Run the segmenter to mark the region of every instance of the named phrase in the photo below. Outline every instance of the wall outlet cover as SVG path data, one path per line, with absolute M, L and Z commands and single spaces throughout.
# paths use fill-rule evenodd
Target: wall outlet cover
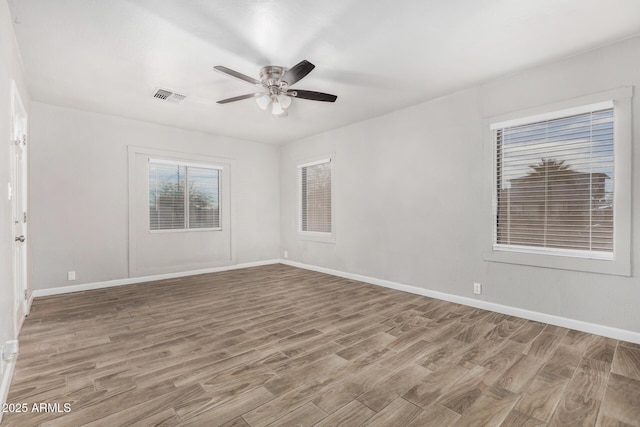
M 18 352 L 18 341 L 16 340 L 9 340 L 11 341 L 6 341 L 3 347 L 2 352 L 2 360 L 4 361 L 8 361 L 14 359 Z
M 480 295 L 482 292 L 482 287 L 481 283 L 474 283 L 473 286 L 473 293 L 477 295 Z

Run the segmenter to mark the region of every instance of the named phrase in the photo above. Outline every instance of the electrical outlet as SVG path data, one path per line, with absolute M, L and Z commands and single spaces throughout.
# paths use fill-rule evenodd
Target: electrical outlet
M 76 272 L 74 271 L 69 271 L 68 274 L 68 280 L 71 281 L 76 280 Z
M 288 251 L 286 250 L 284 250 L 284 258 L 287 259 L 288 257 Z
M 480 295 L 482 292 L 482 287 L 481 283 L 474 283 L 473 286 L 473 293 L 477 295 Z

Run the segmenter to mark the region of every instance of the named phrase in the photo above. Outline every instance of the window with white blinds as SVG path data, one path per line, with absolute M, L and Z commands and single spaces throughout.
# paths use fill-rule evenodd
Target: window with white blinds
M 159 230 L 220 229 L 220 177 L 221 167 L 163 160 L 149 159 L 149 218 L 150 230 L 155 231 Z
M 567 111 L 492 125 L 496 141 L 496 228 L 494 249 L 612 260 L 614 237 L 614 111 L 612 102 L 604 102 Z
M 301 231 L 305 232 L 332 233 L 331 167 L 331 161 L 329 159 L 299 166 L 300 186 L 300 210 L 301 216 L 300 221 Z

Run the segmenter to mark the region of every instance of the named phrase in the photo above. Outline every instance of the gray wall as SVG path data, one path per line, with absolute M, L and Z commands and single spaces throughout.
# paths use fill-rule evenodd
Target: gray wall
M 640 332 L 640 283 L 636 271 L 640 263 L 640 240 L 635 231 L 632 247 L 632 277 L 626 277 L 483 261 L 483 254 L 491 245 L 492 228 L 491 201 L 493 188 L 491 162 L 487 162 L 484 118 L 592 94 L 604 90 L 640 84 L 640 37 L 623 42 L 533 69 L 374 119 L 314 136 L 285 146 L 281 153 L 281 251 L 287 250 L 290 260 L 401 283 L 464 297 L 472 297 L 472 282 L 483 282 L 483 300 L 538 312 Z M 297 232 L 297 205 L 296 166 L 302 159 L 335 152 L 334 177 L 334 201 L 335 243 L 322 243 L 301 239 Z M 632 230 L 640 230 L 640 187 L 636 184 L 640 165 L 640 145 L 636 136 L 633 142 L 633 219 Z M 637 94 L 633 101 L 634 136 L 640 131 L 640 100 Z
M 128 145 L 229 159 L 233 161 L 232 181 L 234 210 L 231 225 L 235 243 L 235 264 L 272 259 L 278 257 L 279 225 L 278 147 L 99 114 L 91 113 L 34 102 L 32 106 L 32 143 L 30 177 L 33 289 L 42 289 L 117 279 L 128 278 Z M 193 266 L 187 262 L 181 269 L 179 259 L 190 258 L 183 253 L 177 255 L 171 271 L 190 270 Z M 67 271 L 76 271 L 77 281 L 67 281 Z M 198 247 L 192 246 L 193 258 L 197 258 Z M 210 267 L 220 266 L 220 261 L 212 260 Z
M 16 327 L 20 320 L 14 318 L 14 302 L 16 298 L 13 276 L 13 243 L 14 233 L 12 223 L 11 203 L 7 198 L 7 185 L 11 180 L 10 174 L 12 157 L 8 139 L 11 134 L 11 82 L 15 81 L 25 107 L 29 113 L 29 96 L 24 84 L 22 67 L 16 47 L 13 25 L 9 12 L 7 2 L 0 0 L 0 135 L 2 135 L 0 147 L 0 348 L 8 340 L 16 339 L 15 333 Z M 6 364 L 0 360 L 0 385 L 4 379 Z

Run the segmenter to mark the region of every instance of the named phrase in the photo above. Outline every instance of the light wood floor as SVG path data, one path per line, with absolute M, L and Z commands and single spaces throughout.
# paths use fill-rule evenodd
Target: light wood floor
M 640 425 L 640 346 L 588 334 L 281 265 L 274 265 L 37 299 L 20 335 L 21 350 L 9 396 L 9 403 L 55 403 L 71 405 L 70 413 L 6 413 L 2 426 L 122 426 L 126 425 L 263 426 L 420 426 L 475 425 L 498 426 Z

